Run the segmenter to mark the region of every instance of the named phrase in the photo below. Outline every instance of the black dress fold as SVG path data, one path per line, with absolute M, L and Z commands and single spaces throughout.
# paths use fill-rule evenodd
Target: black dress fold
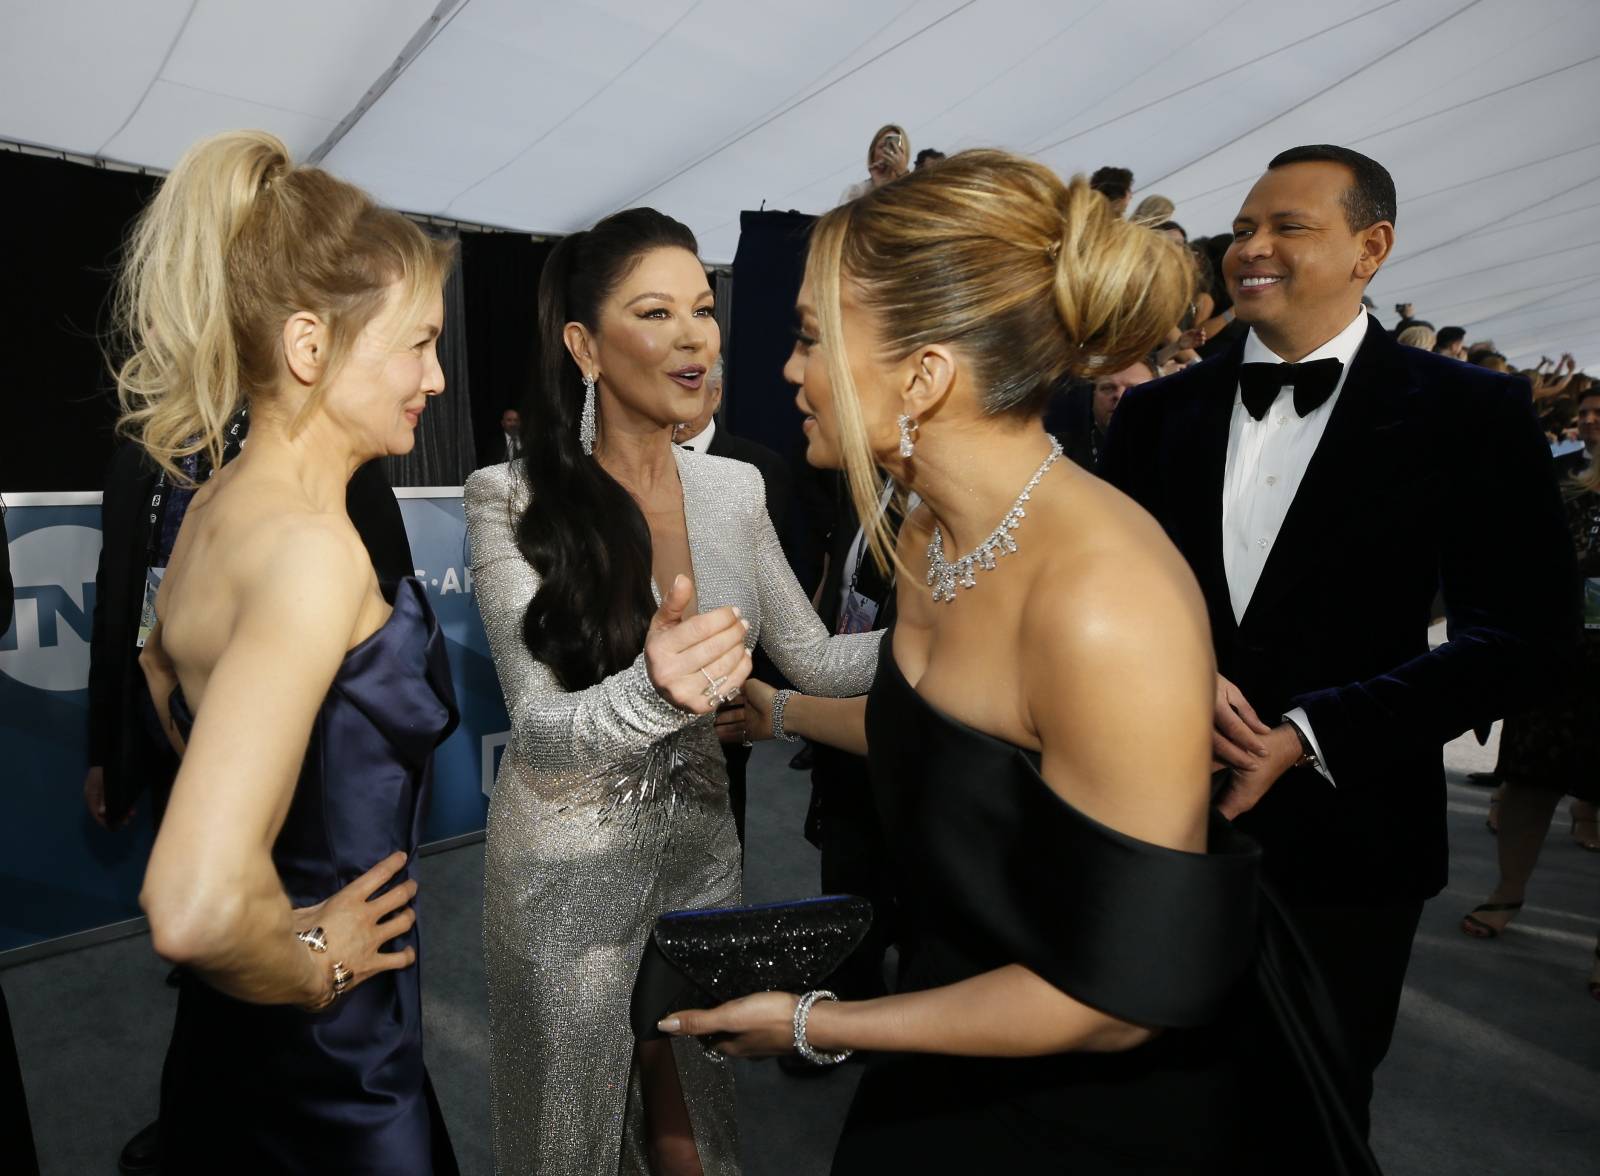
M 924 701 L 898 671 L 888 634 L 866 715 L 874 795 L 889 839 L 903 926 L 899 991 L 945 986 L 1009 964 L 1022 963 L 1071 997 L 1120 1019 L 1162 1030 L 1145 1045 L 1120 1053 L 1071 1053 L 1019 1060 L 890 1054 L 869 1064 L 835 1157 L 836 1175 L 891 1170 L 1118 1173 L 1283 1172 L 1373 1173 L 1377 1168 L 1350 1118 L 1337 1032 L 1314 970 L 1260 876 L 1260 851 L 1251 840 L 1214 815 L 1205 853 L 1182 852 L 1131 838 L 1074 809 L 1043 782 L 1036 755 L 969 727 Z

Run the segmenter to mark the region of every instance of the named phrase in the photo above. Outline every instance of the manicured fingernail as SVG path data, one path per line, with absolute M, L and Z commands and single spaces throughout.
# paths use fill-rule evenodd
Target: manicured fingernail
M 658 1030 L 667 1033 L 674 1033 L 678 1031 L 681 1023 L 679 1018 L 675 1016 L 670 1016 L 663 1019 L 657 1023 Z
M 741 618 L 741 623 L 744 631 L 748 632 L 750 628 L 749 622 L 744 620 Z
M 733 606 L 732 609 L 733 614 L 737 617 L 742 617 L 742 613 L 741 609 L 737 606 Z

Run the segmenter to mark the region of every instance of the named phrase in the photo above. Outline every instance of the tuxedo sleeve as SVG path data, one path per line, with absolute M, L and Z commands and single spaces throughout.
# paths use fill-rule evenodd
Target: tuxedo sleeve
M 1148 511 L 1155 514 L 1149 477 L 1153 464 L 1150 460 L 1154 439 L 1148 436 L 1147 422 L 1153 418 L 1154 398 L 1160 390 L 1152 388 L 1135 388 L 1126 393 L 1118 405 L 1111 422 L 1097 472 L 1100 477 L 1138 502 Z
M 347 512 L 368 552 L 379 582 L 392 587 L 399 579 L 415 574 L 413 559 L 399 506 L 380 461 L 372 461 L 361 467 L 352 478 L 347 489 Z
M 1441 646 L 1368 680 L 1310 692 L 1291 699 L 1310 716 L 1330 774 L 1350 786 L 1385 774 L 1368 771 L 1369 759 L 1395 746 L 1438 745 L 1528 704 L 1553 687 L 1568 668 L 1578 633 L 1579 607 L 1575 561 L 1546 444 L 1525 389 L 1507 380 L 1489 386 L 1461 388 L 1454 418 L 1438 430 L 1444 458 L 1438 469 L 1448 483 L 1440 525 L 1440 578 L 1448 620 L 1448 640 Z M 1452 413 L 1440 408 L 1441 422 Z

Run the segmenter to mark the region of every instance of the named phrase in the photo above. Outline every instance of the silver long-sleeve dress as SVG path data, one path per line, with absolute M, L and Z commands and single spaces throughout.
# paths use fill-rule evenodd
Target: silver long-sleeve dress
M 630 666 L 588 689 L 568 693 L 523 644 L 523 617 L 539 579 L 516 545 L 515 527 L 530 498 L 527 484 L 514 464 L 478 470 L 465 484 L 465 505 L 475 590 L 511 721 L 511 738 L 500 765 L 487 822 L 485 939 L 490 1010 L 492 1129 L 496 1171 L 504 1176 L 647 1173 L 642 1111 L 628 1015 L 630 994 L 643 946 L 657 916 L 667 910 L 739 903 L 740 851 L 728 799 L 726 775 L 711 717 L 690 715 L 665 700 L 650 683 L 642 653 Z M 675 449 L 700 609 L 737 605 L 774 664 L 804 692 L 835 696 L 860 695 L 871 685 L 880 633 L 831 638 L 792 575 L 764 506 L 762 481 L 752 465 Z M 707 1176 L 739 1171 L 732 1078 L 728 1065 L 705 1057 L 696 1043 L 677 1041 L 673 1048 L 698 1150 Z

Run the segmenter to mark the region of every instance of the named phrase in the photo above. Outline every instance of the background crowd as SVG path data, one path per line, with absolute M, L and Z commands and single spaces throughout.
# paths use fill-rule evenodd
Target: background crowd
M 1071 460 L 1090 472 L 1102 472 L 1114 423 L 1126 392 L 1160 377 L 1178 373 L 1241 342 L 1249 328 L 1236 319 L 1220 260 L 1234 237 L 1231 232 L 1191 239 L 1172 200 L 1138 191 L 1132 171 L 1111 165 L 1096 170 L 1089 184 L 1119 217 L 1182 244 L 1195 274 L 1195 296 L 1146 355 L 1091 381 L 1066 378 L 1051 393 L 1045 424 Z M 1555 707 L 1514 716 L 1507 728 L 1520 731 L 1520 751 L 1496 771 L 1496 784 L 1522 787 L 1514 821 L 1514 835 L 1503 839 L 1501 887 L 1463 920 L 1462 931 L 1483 939 L 1500 935 L 1522 905 L 1522 896 L 1556 801 L 1574 795 L 1572 834 L 1584 848 L 1600 848 L 1594 827 L 1595 736 L 1600 726 L 1591 664 Z M 811 542 L 823 574 L 804 586 L 833 637 L 848 637 L 883 624 L 850 612 L 873 573 L 865 568 L 866 540 L 844 482 L 789 468 L 782 456 L 735 436 L 719 420 L 724 377 L 720 362 L 704 373 L 708 392 L 703 413 L 677 426 L 672 439 L 684 450 L 736 456 L 759 469 L 766 510 L 787 543 Z M 1569 354 L 1515 371 L 1491 339 L 1469 339 L 1465 327 L 1425 322 L 1405 303 L 1388 332 L 1398 344 L 1525 380 L 1553 453 L 1580 569 L 1594 577 L 1600 496 L 1595 473 L 1595 445 L 1600 439 L 1600 389 Z M 806 833 L 823 847 L 823 888 L 873 894 L 880 889 L 883 846 L 862 834 L 867 822 L 847 815 L 846 783 L 865 778 L 861 757 L 841 757 L 818 748 L 813 761 L 797 756 L 796 767 L 817 764 L 814 805 Z M 842 201 L 854 200 L 923 168 L 937 168 L 946 157 L 935 149 L 914 150 L 906 128 L 889 123 L 868 143 L 868 177 L 843 192 Z M 529 450 L 542 421 L 508 405 L 475 456 L 484 467 L 516 460 Z M 839 987 L 858 999 L 883 992 L 881 957 L 893 932 L 890 926 L 857 977 L 843 979 Z M 829 524 L 803 536 L 783 525 L 791 497 L 811 495 Z M 734 741 L 724 744 L 740 844 L 743 840 L 743 762 L 749 755 Z M 92 812 L 105 822 L 104 782 L 85 785 Z M 803 703 L 796 701 L 788 730 L 805 734 L 809 722 Z M 372 542 L 362 534 L 380 579 L 386 581 Z M 769 701 L 756 682 L 750 700 L 758 709 Z M 880 598 L 893 589 L 880 582 L 871 589 Z M 1590 992 L 1600 999 L 1600 985 L 1591 980 Z

